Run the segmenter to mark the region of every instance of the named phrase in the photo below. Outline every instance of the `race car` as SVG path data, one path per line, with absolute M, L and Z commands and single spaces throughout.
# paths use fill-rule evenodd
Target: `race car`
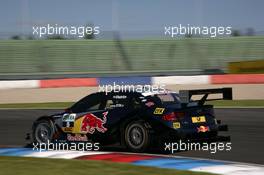
M 31 139 L 33 143 L 42 143 L 63 141 L 64 142 L 97 142 L 103 145 L 117 143 L 128 148 L 131 152 L 143 152 L 152 147 L 154 147 L 167 141 L 189 140 L 198 141 L 226 141 L 230 140 L 230 136 L 219 136 L 218 131 L 228 131 L 227 125 L 222 125 L 220 120 L 216 120 L 213 107 L 212 105 L 206 105 L 205 102 L 209 100 L 217 100 L 219 99 L 232 100 L 232 88 L 222 88 L 220 89 L 183 90 L 178 93 L 168 91 L 161 93 L 130 92 L 126 91 L 118 92 L 111 91 L 111 93 L 99 92 L 88 95 L 61 113 L 48 116 L 39 117 L 33 124 L 32 128 Z M 207 99 L 210 94 L 217 94 L 222 97 L 211 99 Z M 201 97 L 198 99 L 192 99 L 196 95 Z

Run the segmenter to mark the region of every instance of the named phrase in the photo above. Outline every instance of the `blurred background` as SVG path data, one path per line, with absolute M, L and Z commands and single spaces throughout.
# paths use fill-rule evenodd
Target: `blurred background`
M 220 1 L 212 0 L 185 0 L 171 1 L 167 0 L 154 2 L 145 0 L 141 1 L 115 0 L 109 1 L 99 0 L 95 1 L 85 0 L 72 1 L 68 0 L 47 1 L 35 0 L 14 0 L 10 1 L 2 1 L 0 7 L 0 79 L 22 79 L 39 78 L 95 76 L 113 76 L 137 74 L 142 75 L 182 75 L 236 73 L 264 73 L 264 35 L 263 11 L 264 1 L 259 0 L 247 1 L 224 0 Z M 177 37 L 172 38 L 164 35 L 164 26 L 177 26 L 178 24 L 200 26 L 232 26 L 232 35 L 213 38 L 198 35 Z M 88 36 L 82 38 L 57 35 L 39 38 L 33 34 L 32 26 L 44 26 L 48 24 L 70 26 L 91 25 L 100 27 L 100 34 Z

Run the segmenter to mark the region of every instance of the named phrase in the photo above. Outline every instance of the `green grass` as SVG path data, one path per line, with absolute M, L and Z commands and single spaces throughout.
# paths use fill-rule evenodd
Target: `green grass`
M 24 103 L 4 104 L 0 104 L 0 109 L 2 108 L 13 109 L 64 109 L 69 107 L 75 102 L 51 102 L 47 103 Z M 227 100 L 222 100 L 218 101 L 212 101 L 205 103 L 208 104 L 212 104 L 216 106 L 217 107 L 264 107 L 264 100 L 235 100 L 231 101 Z
M 17 108 L 21 109 L 19 108 L 28 109 L 64 109 L 69 107 L 74 103 L 72 102 L 50 102 L 48 103 L 19 103 L 15 104 L 17 103 L 11 104 L 0 104 L 0 108 Z
M 66 175 L 85 175 L 144 175 L 173 175 L 171 174 L 178 175 L 210 175 L 207 173 L 198 173 L 187 171 L 181 171 L 165 169 L 150 167 L 137 166 L 123 163 L 114 163 L 102 161 L 95 161 L 73 160 L 56 159 L 38 158 L 33 158 L 11 157 L 0 157 L 0 174 L 7 175 L 12 175 L 16 174 L 23 175 L 55 175 L 59 174 Z

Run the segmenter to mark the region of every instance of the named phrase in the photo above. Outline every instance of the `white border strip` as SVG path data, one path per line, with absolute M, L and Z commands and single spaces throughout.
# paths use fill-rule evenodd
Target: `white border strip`
M 0 89 L 7 89 L 22 88 L 40 88 L 40 80 L 18 80 L 16 81 L 0 81 Z
M 49 158 L 57 158 L 68 159 L 72 159 L 83 156 L 88 155 L 89 155 L 106 154 L 110 152 L 104 152 L 88 151 L 46 151 L 40 152 L 36 151 L 38 152 L 33 152 L 25 155 L 22 157 L 33 157 L 44 158 L 42 157 Z
M 155 77 L 151 77 L 151 83 L 157 85 L 157 84 L 170 85 L 174 85 L 197 84 L 210 84 L 210 75 L 199 75 L 195 76 L 175 76 Z M 30 88 L 40 88 L 40 84 L 41 80 L 11 80 L 9 81 L 0 81 L 0 90 L 5 89 L 11 89 L 20 88 L 18 89 L 25 88 L 23 89 Z
M 264 169 L 263 167 L 253 166 L 246 165 L 240 164 L 228 164 L 230 165 L 225 165 L 207 166 L 198 167 L 196 168 L 190 169 L 190 171 L 201 172 L 214 173 L 226 175 L 263 175 Z
M 208 75 L 199 75 L 197 76 L 175 76 L 157 77 L 152 77 L 152 84 L 162 84 L 166 85 L 173 84 L 173 85 L 177 84 L 181 85 L 188 84 L 210 84 L 210 76 Z
M 227 164 L 217 165 L 215 165 L 201 166 L 189 169 L 185 169 L 189 171 L 200 172 L 204 172 L 221 174 L 226 175 L 263 175 L 264 170 L 264 166 L 262 165 L 246 163 L 235 162 L 231 161 L 227 161 L 215 160 L 203 158 L 187 157 L 183 156 L 165 155 L 145 154 L 141 154 L 144 155 L 151 155 L 158 156 L 166 158 L 167 157 L 179 159 L 184 158 L 196 160 L 205 160 L 213 162 L 217 161 L 218 162 L 222 162 Z M 73 159 L 75 158 L 87 155 L 105 154 L 112 153 L 121 153 L 119 152 L 108 152 L 86 151 L 45 151 L 41 152 L 35 151 L 36 152 L 32 151 L 33 152 L 25 152 L 25 154 L 19 156 L 24 157 L 31 157 L 44 158 L 42 157 L 51 158 Z M 121 152 L 124 154 L 139 154 L 137 153 L 133 153 Z

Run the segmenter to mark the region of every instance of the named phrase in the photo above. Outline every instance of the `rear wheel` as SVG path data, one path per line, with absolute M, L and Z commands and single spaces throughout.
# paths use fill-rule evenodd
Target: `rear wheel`
M 51 142 L 54 134 L 55 133 L 55 129 L 53 124 L 52 121 L 46 120 L 40 120 L 35 123 L 33 127 L 33 141 L 36 143 L 47 143 L 48 141 Z
M 133 152 L 142 152 L 146 150 L 149 147 L 150 143 L 150 135 L 149 131 L 145 126 L 145 125 L 143 121 L 136 121 L 128 124 L 125 130 L 125 143 L 128 149 L 132 151 Z

